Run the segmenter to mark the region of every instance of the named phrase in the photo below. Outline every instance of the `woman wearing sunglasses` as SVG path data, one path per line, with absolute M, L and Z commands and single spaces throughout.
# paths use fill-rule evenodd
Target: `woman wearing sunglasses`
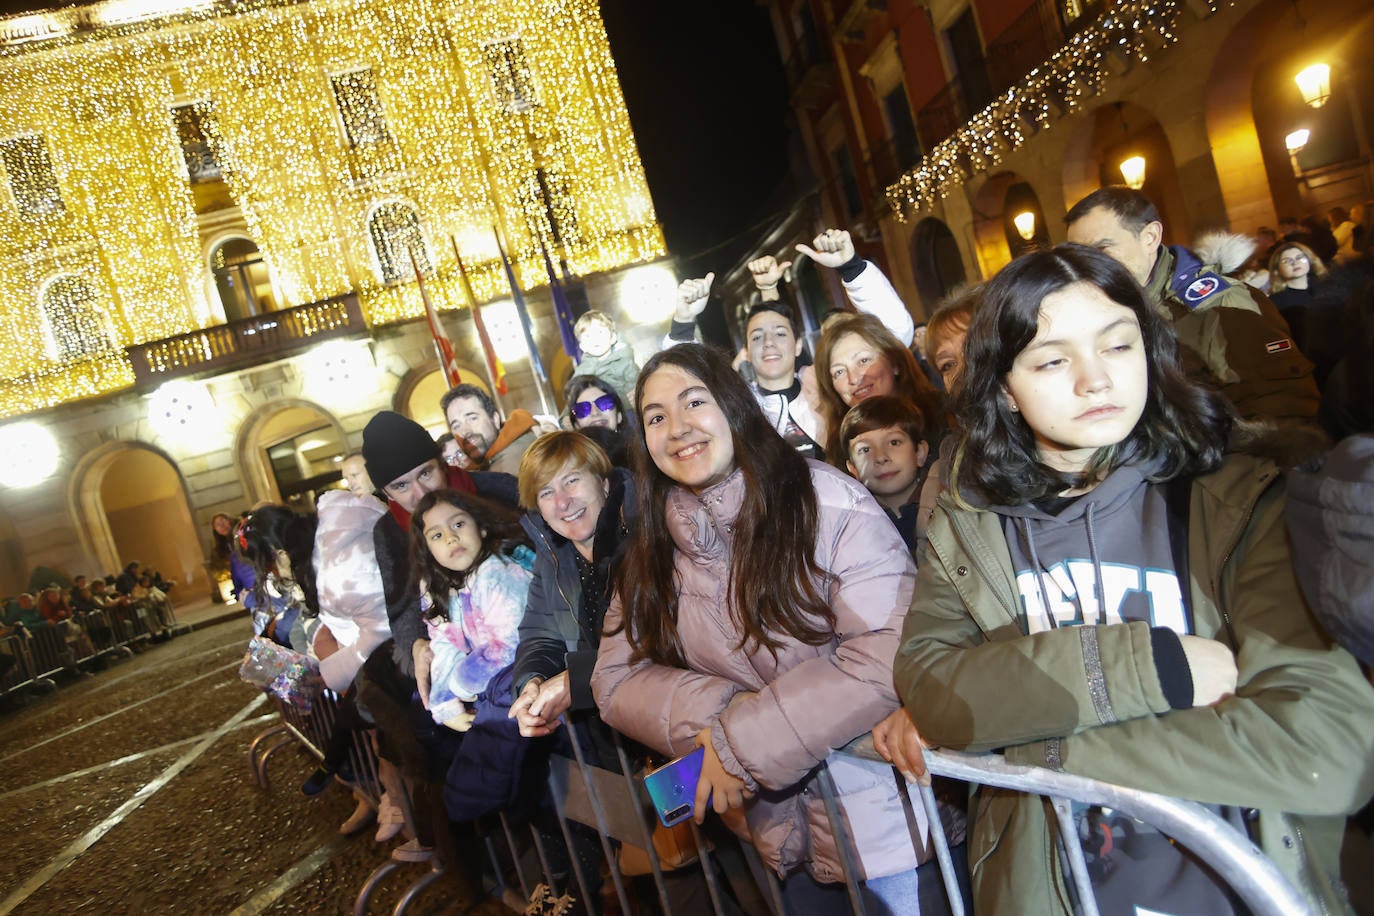
M 625 415 L 621 398 L 609 383 L 596 376 L 580 375 L 571 378 L 565 389 L 566 399 L 573 428 L 579 430 L 596 427 L 603 427 L 615 432 L 622 432 Z

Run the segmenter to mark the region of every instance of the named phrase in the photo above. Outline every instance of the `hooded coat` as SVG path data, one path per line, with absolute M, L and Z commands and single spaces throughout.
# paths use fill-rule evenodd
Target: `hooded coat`
M 320 495 L 317 506 L 318 520 L 314 545 L 314 559 L 320 623 L 327 625 L 339 645 L 339 651 L 320 661 L 321 673 L 330 689 L 340 692 L 346 690 L 371 652 L 391 637 L 384 588 L 375 553 L 373 527 L 386 512 L 386 506 L 373 496 L 358 497 L 347 491 L 331 490 Z
M 934 745 L 977 753 L 1001 748 L 1010 763 L 1041 766 L 1193 801 L 1253 809 L 1258 844 L 1319 912 L 1349 912 L 1336 876 L 1345 815 L 1359 808 L 1374 791 L 1374 695 L 1351 657 L 1317 631 L 1296 581 L 1283 524 L 1284 486 L 1277 467 L 1263 459 L 1233 454 L 1218 471 L 1194 479 L 1188 495 L 1186 555 L 1193 634 L 1226 643 L 1238 662 L 1236 694 L 1212 706 L 1172 710 L 1157 665 L 1148 621 L 1053 629 L 1027 636 L 1002 518 L 990 510 L 958 507 L 946 493 L 940 498 L 895 667 L 896 685 L 922 736 Z M 968 850 L 976 911 L 1003 914 L 1068 914 L 1071 910 L 1053 839 L 1053 815 L 1040 797 L 980 787 L 974 793 Z
M 901 622 L 912 593 L 913 565 L 908 551 L 872 496 L 854 480 L 823 464 L 808 461 L 819 507 L 815 559 L 827 575 L 822 585 L 835 614 L 834 638 L 817 647 L 786 636 L 775 657 L 756 645 L 741 649 L 743 630 L 728 611 L 727 588 L 734 530 L 745 487 L 741 470 L 698 495 L 677 487 L 668 496 L 666 516 L 675 548 L 674 569 L 679 588 L 677 630 L 691 668 L 679 669 L 643 660 L 633 664 L 627 634 L 613 632 L 623 621 L 618 598 L 609 610 L 592 685 L 603 719 L 614 728 L 661 753 L 676 757 L 693 749 L 698 731 L 707 728 L 722 766 L 759 794 L 743 809 L 754 844 L 765 861 L 782 875 L 804 864 L 819 882 L 844 880 L 832 830 L 814 780 L 819 763 L 829 762 L 845 819 L 858 853 L 863 878 L 883 877 L 918 865 L 891 768 L 832 753 L 872 728 L 898 706 L 889 671 Z

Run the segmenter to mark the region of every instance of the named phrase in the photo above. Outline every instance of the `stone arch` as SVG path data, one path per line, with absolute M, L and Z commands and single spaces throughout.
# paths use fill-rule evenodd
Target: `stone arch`
M 1232 228 L 1249 232 L 1261 225 L 1275 226 L 1279 217 L 1324 211 L 1330 205 L 1361 201 L 1374 192 L 1371 171 L 1358 160 L 1371 154 L 1368 135 L 1360 142 L 1355 123 L 1374 124 L 1374 73 L 1367 65 L 1368 49 L 1374 41 L 1374 13 L 1366 3 L 1303 4 L 1300 9 L 1286 0 L 1265 0 L 1243 15 L 1222 42 L 1206 82 L 1205 110 L 1206 128 L 1218 170 L 1223 202 Z M 1323 169 L 1318 181 L 1303 183 L 1295 174 L 1283 141 L 1286 134 L 1300 127 L 1330 131 L 1334 126 L 1346 131 L 1354 153 L 1347 168 Z M 1291 77 L 1303 66 L 1321 60 L 1332 68 L 1332 99 L 1316 112 L 1303 106 Z
M 194 522 L 187 482 L 175 461 L 162 450 L 142 441 L 117 441 L 104 444 L 83 456 L 72 472 L 68 486 L 68 506 L 86 554 L 95 559 L 102 574 L 120 571 L 128 561 L 137 560 L 145 566 L 154 566 L 164 575 L 186 585 L 183 595 L 202 594 L 210 587 L 205 567 L 205 544 Z
M 937 303 L 957 287 L 967 282 L 967 276 L 956 238 L 945 223 L 937 217 L 929 216 L 919 222 L 912 235 L 910 249 L 914 278 L 923 308 L 927 316 L 933 311 Z
M 409 371 L 401 380 L 397 387 L 392 406 L 393 410 L 416 421 L 436 436 L 447 430 L 447 423 L 439 406 L 440 399 L 450 386 L 440 370 L 436 360 Z M 459 362 L 458 367 L 464 383 L 473 384 L 489 394 L 500 404 L 500 399 L 493 394 L 486 380 L 485 371 Z
M 1097 188 L 1124 182 L 1119 163 L 1132 156 L 1143 156 L 1146 161 L 1145 179 L 1141 191 L 1153 202 L 1160 212 L 1168 241 L 1189 242 L 1193 225 L 1184 195 L 1170 139 L 1160 121 L 1153 112 L 1134 102 L 1119 101 L 1099 105 L 1075 121 L 1073 134 L 1066 144 L 1061 172 L 1065 202 L 1069 208 Z
M 289 473 L 289 469 L 275 469 L 268 449 L 294 440 L 314 429 L 327 430 L 318 437 L 324 440 L 314 452 L 328 452 L 330 460 L 336 455 L 340 459 L 349 452 L 347 436 L 341 423 L 332 413 L 316 403 L 301 398 L 281 398 L 260 405 L 246 417 L 236 434 L 233 450 L 234 463 L 243 486 L 244 499 L 249 506 L 263 501 L 292 503 L 290 489 L 302 484 L 299 494 L 310 493 L 328 486 L 341 477 L 336 462 L 331 461 L 332 469 L 324 469 L 305 452 L 307 443 L 301 442 L 297 462 L 300 474 Z M 289 481 L 284 494 L 281 481 L 284 477 Z M 309 424 L 316 418 L 319 422 L 316 427 Z
M 1002 172 L 989 176 L 972 197 L 973 230 L 982 276 L 991 277 L 1011 260 L 1038 244 L 1049 244 L 1049 237 L 1045 214 L 1036 191 L 1026 178 L 1014 172 Z M 1012 221 L 1016 214 L 1027 209 L 1035 214 L 1035 235 L 1029 243 L 1021 238 Z

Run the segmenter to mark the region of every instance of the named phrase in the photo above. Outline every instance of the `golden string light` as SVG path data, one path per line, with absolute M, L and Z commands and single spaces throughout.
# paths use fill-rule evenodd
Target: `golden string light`
M 175 7 L 166 1 L 110 0 L 93 6 L 0 20 L 0 140 L 41 137 L 62 206 L 19 211 L 7 189 L 16 176 L 0 166 L 0 417 L 127 387 L 133 375 L 121 349 L 206 327 L 213 309 L 200 220 L 210 188 L 221 187 L 271 271 L 285 308 L 354 291 L 373 326 L 418 317 L 424 309 L 405 254 L 399 273 L 384 265 L 412 246 L 437 309 L 466 305 L 448 236 L 458 239 L 476 295 L 485 300 L 507 294 L 504 274 L 495 258 L 493 227 L 501 228 L 523 286 L 546 284 L 539 242 L 582 275 L 658 258 L 665 252 L 596 0 L 423 0 L 406 5 L 374 0 L 203 2 Z M 42 286 L 67 274 L 83 280 L 94 296 L 81 304 L 113 336 L 114 349 L 64 362 L 46 359 L 33 334 Z M 27 187 L 42 187 L 42 165 L 34 155 L 25 160 Z M 82 353 L 71 341 L 58 342 L 58 352 Z
M 1030 71 L 1021 81 L 972 116 L 960 129 L 934 147 L 920 162 L 885 190 L 889 203 L 899 219 L 905 221 L 915 212 L 927 209 L 969 178 L 1001 164 L 1006 155 L 1020 148 L 1031 135 L 1050 126 L 1056 109 L 1065 115 L 1076 111 L 1101 94 L 1111 73 L 1106 61 L 1113 53 L 1128 61 L 1147 62 L 1151 46 L 1165 47 L 1178 42 L 1176 31 L 1181 9 L 1180 0 L 1123 0 L 1112 5 L 1093 23 L 1073 36 L 1044 63 Z M 1208 12 L 1216 12 L 1218 0 L 1208 3 Z

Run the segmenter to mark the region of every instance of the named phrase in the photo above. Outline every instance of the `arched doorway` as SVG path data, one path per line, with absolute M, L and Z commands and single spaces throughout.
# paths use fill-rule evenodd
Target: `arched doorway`
M 983 276 L 991 277 L 1014 258 L 1039 245 L 1048 245 L 1050 241 L 1046 217 L 1034 188 L 1020 174 L 1004 172 L 989 177 L 976 194 L 973 201 L 973 228 Z M 1031 240 L 1023 238 L 1015 222 L 1017 216 L 1027 212 L 1033 214 L 1034 224 Z
M 317 494 L 336 485 L 341 479 L 340 464 L 349 451 L 346 436 L 339 421 L 318 405 L 300 399 L 283 399 L 263 406 L 247 419 L 240 431 L 234 450 L 249 505 L 262 501 L 280 502 L 304 511 L 313 509 Z
M 256 245 L 247 238 L 235 237 L 223 241 L 212 250 L 209 260 L 216 291 L 227 321 L 233 322 L 274 310 L 277 306 L 267 265 Z
M 955 237 L 944 222 L 934 217 L 927 217 L 918 224 L 912 237 L 911 255 L 916 286 L 926 314 L 930 315 L 938 302 L 968 281 Z
M 1233 229 L 1250 232 L 1263 223 L 1273 227 L 1279 218 L 1325 213 L 1327 207 L 1361 202 L 1374 193 L 1374 151 L 1368 125 L 1374 124 L 1374 71 L 1368 66 L 1368 49 L 1374 41 L 1374 12 L 1367 3 L 1345 0 L 1297 6 L 1285 0 L 1265 0 L 1246 13 L 1221 45 L 1206 82 L 1206 124 L 1226 209 Z M 1330 66 L 1331 98 L 1318 109 L 1304 105 L 1293 78 L 1300 69 L 1318 61 Z M 1303 127 L 1311 131 L 1307 146 L 1297 155 L 1296 168 L 1286 149 L 1285 136 Z
M 100 566 L 87 574 L 100 575 L 119 572 L 130 561 L 138 561 L 145 569 L 153 568 L 184 586 L 177 593 L 184 596 L 201 595 L 209 589 L 202 540 L 193 520 L 186 484 L 174 462 L 163 453 L 141 442 L 116 442 L 105 445 L 85 457 L 72 474 L 70 495 L 74 518 L 88 552 Z

